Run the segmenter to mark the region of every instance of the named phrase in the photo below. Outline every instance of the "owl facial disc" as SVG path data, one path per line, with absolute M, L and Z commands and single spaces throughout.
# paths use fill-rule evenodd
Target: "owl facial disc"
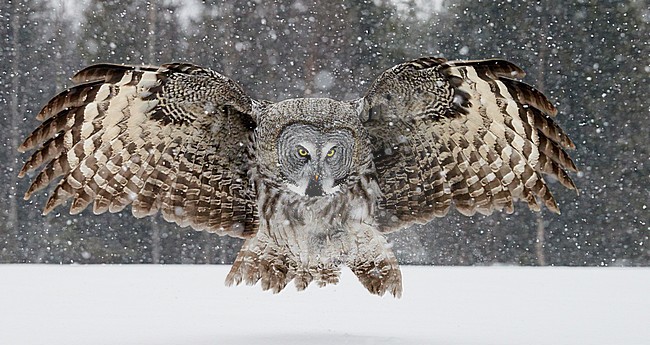
M 302 196 L 319 197 L 335 193 L 340 191 L 340 186 L 347 178 L 350 172 L 354 142 L 351 132 L 346 129 L 321 130 L 309 124 L 298 123 L 287 126 L 280 135 L 277 147 L 279 166 L 287 188 L 292 191 Z

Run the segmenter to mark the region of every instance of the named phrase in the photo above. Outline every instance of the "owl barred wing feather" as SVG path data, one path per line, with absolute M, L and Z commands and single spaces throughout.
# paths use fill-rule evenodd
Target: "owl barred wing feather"
M 26 199 L 58 178 L 62 177 L 50 195 L 44 214 L 72 198 L 70 213 L 79 213 L 92 203 L 95 214 L 120 211 L 131 203 L 134 216 L 143 217 L 161 211 L 164 218 L 179 225 L 240 237 L 249 237 L 256 232 L 258 225 L 255 192 L 248 179 L 249 162 L 252 158 L 249 146 L 255 124 L 254 109 L 258 103 L 248 98 L 237 84 L 215 72 L 188 64 L 169 64 L 158 67 L 140 67 L 103 64 L 89 67 L 76 74 L 72 80 L 79 84 L 55 96 L 36 117 L 43 123 L 18 147 L 21 152 L 36 149 L 19 173 L 21 177 L 43 166 L 25 195 Z
M 551 175 L 567 188 L 577 189 L 567 172 L 578 170 L 564 149 L 574 148 L 574 144 L 553 120 L 557 111 L 542 93 L 530 86 L 512 78 L 522 78 L 525 74 L 520 68 L 504 60 L 460 61 L 449 61 L 439 58 L 422 58 L 398 65 L 384 72 L 373 84 L 361 102 L 364 125 L 370 133 L 379 184 L 383 193 L 378 220 L 382 231 L 397 230 L 414 223 L 425 223 L 437 216 L 444 216 L 453 204 L 459 212 L 469 216 L 477 212 L 484 214 L 503 209 L 513 213 L 513 201 L 524 200 L 532 210 L 540 210 L 540 202 L 553 212 L 559 213 L 559 209 L 542 175 Z

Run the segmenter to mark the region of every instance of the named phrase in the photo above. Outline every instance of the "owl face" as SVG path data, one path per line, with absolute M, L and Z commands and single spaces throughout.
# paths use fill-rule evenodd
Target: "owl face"
M 323 130 L 309 124 L 295 123 L 288 126 L 281 132 L 277 147 L 279 169 L 287 188 L 300 195 L 312 197 L 318 197 L 334 193 L 340 190 L 340 186 L 346 182 L 352 165 L 352 157 L 354 150 L 354 139 L 351 131 L 346 129 L 335 129 Z

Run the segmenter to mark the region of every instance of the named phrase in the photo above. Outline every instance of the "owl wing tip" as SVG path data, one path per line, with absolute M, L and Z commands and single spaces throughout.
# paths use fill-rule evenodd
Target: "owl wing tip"
M 20 153 L 24 153 L 28 151 L 31 147 L 30 148 L 27 142 L 29 139 L 28 137 L 21 145 L 17 147 L 17 151 Z

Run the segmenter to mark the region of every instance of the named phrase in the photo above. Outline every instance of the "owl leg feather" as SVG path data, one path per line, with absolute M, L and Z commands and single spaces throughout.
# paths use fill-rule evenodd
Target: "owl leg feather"
M 263 290 L 270 290 L 274 293 L 278 293 L 284 289 L 288 282 L 292 280 L 296 273 L 295 265 L 291 265 L 291 260 L 288 260 L 287 256 L 277 252 L 271 248 L 258 238 L 253 238 L 246 241 L 242 247 L 226 279 L 225 283 L 227 286 L 238 285 L 243 282 L 249 285 L 254 285 L 259 281 Z
M 381 296 L 388 292 L 397 298 L 401 297 L 402 289 L 402 285 L 401 272 L 396 258 L 390 247 L 382 235 L 374 234 L 365 234 L 373 238 L 359 238 L 357 255 L 350 260 L 347 265 L 355 274 L 359 280 L 370 292 Z
M 298 291 L 302 291 L 306 289 L 313 280 L 314 279 L 313 275 L 309 272 L 309 270 L 303 268 L 298 270 L 294 279 L 294 283 Z

